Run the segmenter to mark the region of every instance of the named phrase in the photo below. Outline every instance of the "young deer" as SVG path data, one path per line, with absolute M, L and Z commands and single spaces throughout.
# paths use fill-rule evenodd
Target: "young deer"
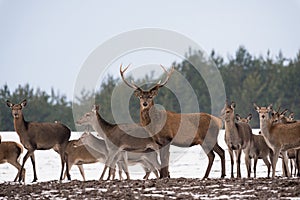
M 261 132 L 268 146 L 272 149 L 274 154 L 271 162 L 273 171 L 272 172 L 272 176 L 274 179 L 275 175 L 276 166 L 280 152 L 282 154 L 285 166 L 288 166 L 287 150 L 290 149 L 300 149 L 300 122 L 290 123 L 278 123 L 278 115 L 272 114 L 272 118 L 270 118 L 269 114 L 272 110 L 272 104 L 267 107 L 260 107 L 255 104 L 254 103 L 254 107 L 259 114 Z M 288 167 L 286 169 L 288 177 L 292 176 L 291 175 Z
M 159 149 L 158 145 L 154 142 L 152 138 L 144 132 L 144 129 L 139 127 L 135 124 L 112 124 L 106 121 L 100 115 L 98 111 L 100 106 L 95 105 L 92 110 L 92 111 L 87 113 L 76 122 L 76 124 L 81 125 L 91 125 L 95 131 L 97 131 L 98 135 L 104 138 L 105 144 L 108 151 L 107 159 L 105 165 L 103 172 L 101 176 L 102 178 L 108 167 L 115 167 L 119 155 L 122 151 L 126 151 L 142 153 L 146 153 L 158 150 Z M 124 159 L 126 170 L 127 179 L 130 179 L 127 167 L 127 159 Z M 142 137 L 137 137 L 130 135 L 132 134 Z
M 225 122 L 225 141 L 228 147 L 228 151 L 230 155 L 231 161 L 231 178 L 234 178 L 233 168 L 234 164 L 234 157 L 233 153 L 234 153 L 236 158 L 237 172 L 237 178 L 241 178 L 240 164 L 241 160 L 240 161 L 242 150 L 243 150 L 245 154 L 245 165 L 246 163 L 248 177 L 250 177 L 251 169 L 250 155 L 251 142 L 253 134 L 252 135 L 252 130 L 248 123 L 240 122 L 235 123 L 235 114 L 234 116 L 235 103 L 233 102 L 229 105 L 227 101 L 221 113 L 222 118 Z
M 22 110 L 26 105 L 28 101 L 24 100 L 19 104 L 14 104 L 7 100 L 7 106 L 11 108 L 13 119 L 14 117 L 14 126 L 15 130 L 19 136 L 20 140 L 24 147 L 28 150 L 26 154 L 23 159 L 21 170 L 23 170 L 26 161 L 30 157 L 33 165 L 34 177 L 33 182 L 37 181 L 37 180 L 34 151 L 37 150 L 46 150 L 53 149 L 58 152 L 61 158 L 61 163 L 62 167 L 61 171 L 60 180 L 63 178 L 64 166 L 68 155 L 64 153 L 70 137 L 70 129 L 64 125 L 60 123 L 49 123 L 29 122 L 25 121 Z M 19 183 L 22 178 L 19 172 Z M 67 175 L 69 180 L 70 180 L 69 172 Z M 69 171 L 67 164 L 67 172 Z
M 81 174 L 84 181 L 86 180 L 85 177 L 84 169 L 83 168 L 83 164 L 88 164 L 100 162 L 104 163 L 106 159 L 106 153 L 108 152 L 103 152 L 95 151 L 92 149 L 88 149 L 84 146 L 78 146 L 77 144 L 79 140 L 71 140 L 69 141 L 66 150 L 67 155 L 68 153 L 68 159 L 67 161 L 69 168 L 70 171 L 73 165 L 77 165 L 78 168 Z M 67 172 L 65 172 L 64 179 L 66 176 Z
M 142 166 L 146 173 L 144 177 L 142 178 L 147 179 L 152 171 L 156 176 L 158 179 L 158 174 L 156 169 L 157 169 L 161 168 L 157 160 L 157 153 L 155 152 L 150 152 L 146 154 L 141 153 L 127 152 L 127 160 L 129 166 L 139 164 Z M 105 144 L 105 141 L 96 137 L 92 134 L 85 132 L 79 139 L 76 143 L 76 147 L 83 147 L 87 148 L 90 153 L 96 158 L 101 155 L 101 162 L 104 163 L 108 154 L 108 151 Z M 126 156 L 121 156 L 118 160 L 117 164 L 119 169 L 119 176 L 121 180 L 122 178 L 122 168 L 125 172 L 126 167 L 125 169 L 124 163 L 125 165 L 124 159 Z M 124 153 L 126 152 L 121 152 Z
M 252 134 L 252 138 L 250 141 L 250 145 L 249 158 L 252 159 L 254 159 L 254 176 L 256 179 L 256 171 L 257 161 L 258 159 L 262 159 L 266 165 L 268 169 L 268 179 L 270 175 L 270 173 L 271 165 L 268 158 L 269 156 L 271 160 L 272 154 L 272 150 L 269 148 L 264 139 L 263 136 L 259 135 Z M 246 117 L 248 118 L 241 118 L 237 113 L 236 116 L 236 120 L 239 122 L 249 123 L 252 118 L 252 114 L 250 114 Z M 251 160 L 250 161 L 250 170 L 251 168 Z
M 18 169 L 18 172 L 14 180 L 15 181 L 17 181 L 17 177 L 18 179 L 20 172 L 21 174 L 21 180 L 24 181 L 25 181 L 25 169 L 21 170 L 21 166 L 19 162 L 20 161 L 20 157 L 23 151 L 23 147 L 19 144 L 15 142 L 9 142 L 1 141 L 1 135 L 0 137 L 0 164 L 7 163 L 11 164 L 12 165 Z
M 162 65 L 163 70 L 167 73 L 167 79 L 162 83 L 158 82 L 155 86 L 148 90 L 144 90 L 133 83 L 128 83 L 124 77 L 124 72 L 128 69 L 128 65 L 123 71 L 121 64 L 120 69 L 121 77 L 125 84 L 134 89 L 134 93 L 137 98 L 139 98 L 140 104 L 140 124 L 145 128 L 160 147 L 160 158 L 162 167 L 160 172 L 161 178 L 169 177 L 169 172 L 168 168 L 169 164 L 169 149 L 171 144 L 181 147 L 189 147 L 195 145 L 201 145 L 205 153 L 207 154 L 209 161 L 204 177 L 207 178 L 210 172 L 215 156 L 214 151 L 221 157 L 221 177 L 225 177 L 225 152 L 217 143 L 219 131 L 222 127 L 222 120 L 216 117 L 206 113 L 196 113 L 182 114 L 169 111 L 159 110 L 154 106 L 154 98 L 157 96 L 159 89 L 163 87 L 167 82 L 174 70 L 173 67 L 169 73 Z

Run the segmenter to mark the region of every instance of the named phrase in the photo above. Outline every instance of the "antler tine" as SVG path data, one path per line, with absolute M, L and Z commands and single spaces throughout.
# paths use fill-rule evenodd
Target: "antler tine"
M 164 82 L 162 83 L 161 84 L 161 79 L 156 85 L 160 87 L 161 87 L 165 85 L 168 81 L 175 69 L 173 65 L 169 72 L 167 71 L 163 65 L 160 65 L 164 71 L 165 72 L 167 73 L 167 76 Z
M 277 112 L 278 113 L 279 113 L 281 106 L 279 106 Z
M 282 111 L 280 115 L 285 115 L 287 113 L 288 109 L 284 109 L 286 110 Z
M 134 90 L 139 89 L 141 89 L 135 84 L 134 83 L 135 82 L 131 81 L 132 83 L 128 83 L 124 77 L 124 72 L 128 69 L 131 64 L 129 64 L 123 71 L 122 68 L 122 63 L 120 66 L 120 74 L 122 79 L 125 84 L 131 88 L 136 89 Z

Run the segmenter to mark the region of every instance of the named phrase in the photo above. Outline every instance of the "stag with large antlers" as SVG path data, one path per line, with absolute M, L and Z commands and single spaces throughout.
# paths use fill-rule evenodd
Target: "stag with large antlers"
M 22 110 L 26 105 L 28 101 L 24 100 L 19 104 L 14 104 L 7 100 L 7 106 L 11 108 L 14 124 L 15 131 L 16 131 L 20 138 L 20 140 L 23 145 L 27 150 L 27 152 L 23 159 L 23 162 L 20 170 L 22 171 L 27 160 L 30 156 L 32 163 L 33 167 L 34 177 L 33 182 L 37 181 L 37 176 L 36 171 L 34 151 L 37 150 L 46 150 L 53 149 L 58 152 L 61 158 L 61 163 L 62 167 L 61 171 L 60 180 L 64 179 L 63 178 L 64 166 L 66 162 L 67 158 L 67 154 L 65 152 L 71 132 L 69 128 L 64 125 L 60 123 L 49 123 L 29 122 L 25 121 Z M 67 176 L 69 180 L 71 180 L 69 172 L 67 164 Z M 21 173 L 19 173 L 19 182 L 22 178 Z
M 122 79 L 126 85 L 135 90 L 134 93 L 137 98 L 139 98 L 140 104 L 140 123 L 150 134 L 160 147 L 161 171 L 161 178 L 169 177 L 169 149 L 171 144 L 181 147 L 189 147 L 195 145 L 201 145 L 209 160 L 206 172 L 203 178 L 207 178 L 210 172 L 215 156 L 214 151 L 221 157 L 221 177 L 225 177 L 225 151 L 218 145 L 217 140 L 219 131 L 222 127 L 222 120 L 216 117 L 206 113 L 191 113 L 187 114 L 175 113 L 170 111 L 158 110 L 154 105 L 154 98 L 157 96 L 159 89 L 165 86 L 174 71 L 173 67 L 169 72 L 161 65 L 162 69 L 167 73 L 167 77 L 163 82 L 159 82 L 149 90 L 144 90 L 138 86 L 133 82 L 131 83 L 127 82 L 124 76 L 124 72 L 128 69 L 129 65 L 123 70 L 121 64 L 120 68 L 120 72 Z
M 268 145 L 273 151 L 274 155 L 271 161 L 272 165 L 272 177 L 275 177 L 276 166 L 280 152 L 282 155 L 285 166 L 288 166 L 287 149 L 300 149 L 300 122 L 290 123 L 278 123 L 278 117 L 273 112 L 271 119 L 269 114 L 272 110 L 272 104 L 267 107 L 261 107 L 254 104 L 254 109 L 258 112 L 260 121 L 260 126 L 262 135 L 265 139 L 265 140 Z M 286 168 L 287 176 L 291 176 L 291 174 L 288 167 Z

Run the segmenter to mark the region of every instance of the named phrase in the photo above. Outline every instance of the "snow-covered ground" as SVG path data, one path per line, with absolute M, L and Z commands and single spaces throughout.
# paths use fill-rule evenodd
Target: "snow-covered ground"
M 170 164 L 169 168 L 171 177 L 176 178 L 182 177 L 189 178 L 203 178 L 206 169 L 208 161 L 207 157 L 200 146 L 195 146 L 188 148 L 182 148 L 171 146 L 170 153 Z M 38 181 L 58 180 L 59 179 L 61 167 L 59 155 L 52 150 L 43 151 L 35 151 L 35 155 L 37 171 Z M 0 183 L 6 181 L 11 181 L 16 177 L 17 172 L 16 168 L 7 163 L 0 165 Z M 99 163 L 94 164 L 88 164 L 84 165 L 84 168 L 87 180 L 98 180 L 103 168 L 103 164 Z M 224 139 L 224 130 L 221 130 L 219 136 L 219 144 L 226 152 L 226 170 L 227 178 L 230 178 L 230 159 Z M 212 178 L 219 178 L 221 174 L 221 165 L 219 156 L 216 154 L 215 160 L 209 177 Z M 132 179 L 142 179 L 145 173 L 140 166 L 136 165 L 137 166 L 129 166 L 130 175 Z M 14 132 L 0 132 L 3 141 L 15 141 L 20 143 L 18 135 Z M 257 165 L 257 177 L 267 177 L 267 168 L 261 159 L 259 160 Z M 26 171 L 26 182 L 29 183 L 33 180 L 33 173 L 31 161 L 28 159 L 25 165 Z M 70 172 L 72 179 L 83 180 L 77 167 L 78 166 L 73 166 Z M 241 168 L 242 172 L 242 177 L 246 177 L 246 167 L 242 156 L 242 164 Z M 281 159 L 278 160 L 276 175 L 281 175 Z M 82 133 L 80 132 L 72 132 L 71 139 L 78 139 Z M 257 134 L 259 130 L 254 128 L 252 133 Z M 26 151 L 25 148 L 21 158 L 25 155 Z M 156 177 L 152 174 L 151 174 L 150 178 Z

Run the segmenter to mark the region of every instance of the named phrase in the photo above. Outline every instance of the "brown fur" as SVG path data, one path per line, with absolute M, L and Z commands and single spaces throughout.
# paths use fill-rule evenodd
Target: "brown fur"
M 34 177 L 33 182 L 37 181 L 37 177 L 36 173 L 34 151 L 37 150 L 47 150 L 52 148 L 60 154 L 62 167 L 60 178 L 61 181 L 63 177 L 64 166 L 67 156 L 65 153 L 65 149 L 68 143 L 70 136 L 70 129 L 64 125 L 60 123 L 51 123 L 43 122 L 45 123 L 31 122 L 26 122 L 23 116 L 22 110 L 27 104 L 26 99 L 19 104 L 13 104 L 7 101 L 7 106 L 11 108 L 14 119 L 14 126 L 15 130 L 19 136 L 20 140 L 23 145 L 28 151 L 24 157 L 21 169 L 23 169 L 26 161 L 30 156 L 33 165 Z M 18 180 L 21 181 L 21 173 Z M 67 173 L 68 179 L 70 179 L 70 175 Z M 68 166 L 67 164 L 67 172 L 68 170 Z
M 263 136 L 253 134 L 250 143 L 249 159 L 254 159 L 254 176 L 256 179 L 256 168 L 258 159 L 263 159 L 263 160 L 266 165 L 268 169 L 268 176 L 269 178 L 270 174 L 271 165 L 268 157 L 272 158 L 272 150 L 269 148 L 264 139 Z M 238 122 L 250 123 L 250 121 L 252 118 L 252 114 L 249 114 L 246 119 L 241 117 L 237 114 L 236 113 L 236 118 Z M 250 170 L 251 168 L 251 160 L 250 162 Z
M 154 105 L 154 97 L 158 94 L 158 90 L 166 84 L 174 70 L 174 68 L 172 68 L 169 73 L 162 65 L 163 70 L 168 73 L 166 79 L 163 83 L 157 83 L 154 87 L 147 91 L 142 89 L 133 83 L 132 84 L 128 83 L 124 77 L 124 73 L 128 68 L 129 66 L 123 70 L 121 65 L 120 69 L 120 73 L 123 80 L 127 85 L 135 90 L 135 96 L 139 98 L 140 102 L 140 124 L 145 127 L 153 138 L 160 146 L 160 156 L 162 168 L 161 171 L 161 178 L 165 177 L 169 177 L 169 172 L 168 168 L 169 162 L 169 152 L 170 144 L 182 147 L 187 147 L 195 145 L 201 145 L 208 157 L 209 161 L 207 169 L 203 178 L 207 178 L 209 174 L 215 157 L 214 152 L 217 152 L 221 159 L 221 165 L 222 169 L 221 173 L 221 177 L 225 177 L 225 152 L 217 143 L 219 131 L 222 127 L 222 123 L 221 119 L 206 113 L 192 113 L 186 114 L 176 113 L 169 111 L 161 111 L 156 109 Z
M 22 170 L 22 173 L 21 170 L 21 166 L 19 162 L 20 158 L 21 155 L 23 151 L 23 147 L 19 144 L 15 142 L 1 142 L 0 147 L 0 164 L 7 163 L 9 163 L 18 169 L 18 172 L 14 180 L 15 181 L 17 181 L 17 179 L 19 176 L 20 171 L 21 173 L 21 177 L 22 181 L 25 181 L 25 169 Z
M 269 147 L 273 150 L 274 154 L 272 161 L 272 166 L 273 170 L 272 177 L 275 178 L 275 172 L 276 166 L 280 152 L 281 152 L 284 160 L 285 166 L 288 166 L 287 161 L 288 163 L 287 152 L 285 152 L 289 149 L 300 149 L 300 122 L 290 123 L 277 123 L 276 119 L 273 114 L 274 118 L 269 118 L 269 114 L 272 110 L 272 105 L 265 107 L 261 107 L 254 105 L 256 110 L 259 114 L 260 120 L 260 125 L 261 131 Z M 289 169 L 287 167 L 287 176 L 291 176 Z
M 233 101 L 230 106 L 226 101 L 226 103 L 223 110 L 222 111 L 222 116 L 225 122 L 225 141 L 228 147 L 228 151 L 230 155 L 231 161 L 231 178 L 234 178 L 233 170 L 234 162 L 234 157 L 233 153 L 234 153 L 236 157 L 237 173 L 237 178 L 241 178 L 240 164 L 240 160 L 242 151 L 243 150 L 245 154 L 245 165 L 246 163 L 248 177 L 250 177 L 251 167 L 250 155 L 250 151 L 252 136 L 252 130 L 248 123 L 240 122 L 235 123 L 235 116 L 234 114 L 235 104 Z
M 92 134 L 85 132 L 79 139 L 75 146 L 80 147 L 84 146 L 86 150 L 85 151 L 91 152 L 94 157 L 94 159 L 100 159 L 100 162 L 105 163 L 108 153 L 104 140 L 100 139 L 96 137 Z M 158 178 L 158 174 L 156 169 L 159 169 L 159 164 L 157 161 L 157 156 L 156 152 L 150 152 L 146 154 L 141 153 L 127 152 L 122 152 L 121 154 L 127 153 L 128 163 L 128 165 L 134 165 L 139 164 L 142 166 L 146 173 L 144 177 L 144 179 L 148 179 L 149 176 L 152 171 Z M 126 173 L 126 169 L 124 165 L 124 159 L 126 159 L 126 156 L 121 156 L 118 160 L 117 164 L 119 169 L 119 176 L 122 181 L 122 168 Z M 114 174 L 110 174 L 108 178 L 108 179 L 112 176 L 114 180 Z
M 98 111 L 100 107 L 95 105 L 92 111 L 87 113 L 82 117 L 76 123 L 80 125 L 88 125 L 86 124 L 92 125 L 95 131 L 97 131 L 100 136 L 104 138 L 106 146 L 108 150 L 108 154 L 104 170 L 101 176 L 102 179 L 107 167 L 114 167 L 118 159 L 117 158 L 121 151 L 127 151 L 134 152 L 145 153 L 150 150 L 151 151 L 155 151 L 159 149 L 158 145 L 154 142 L 152 138 L 144 131 L 144 129 L 135 124 L 113 124 L 109 123 L 103 119 L 100 115 Z M 128 169 L 125 170 L 128 179 L 130 179 Z M 125 159 L 125 165 L 127 168 L 127 159 Z M 130 135 L 132 134 L 136 135 L 137 137 Z

